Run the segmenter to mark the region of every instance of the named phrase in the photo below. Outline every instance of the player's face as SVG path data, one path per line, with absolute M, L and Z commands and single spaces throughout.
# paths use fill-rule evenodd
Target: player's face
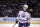
M 27 8 L 28 7 L 23 7 L 23 10 L 26 10 Z

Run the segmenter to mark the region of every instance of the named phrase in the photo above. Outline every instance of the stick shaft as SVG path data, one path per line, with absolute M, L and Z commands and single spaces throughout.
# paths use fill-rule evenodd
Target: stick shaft
M 16 25 L 15 23 L 13 27 Z

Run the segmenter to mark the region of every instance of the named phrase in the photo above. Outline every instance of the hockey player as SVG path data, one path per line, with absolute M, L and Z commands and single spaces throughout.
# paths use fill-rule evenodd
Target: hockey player
M 29 13 L 25 10 L 28 9 L 28 5 L 23 5 L 23 10 L 20 10 L 18 14 L 16 22 L 17 21 L 19 21 L 19 26 L 17 27 L 22 27 L 24 24 L 24 27 L 28 27 L 30 25 L 30 21 L 31 17 L 30 18 L 30 13 Z

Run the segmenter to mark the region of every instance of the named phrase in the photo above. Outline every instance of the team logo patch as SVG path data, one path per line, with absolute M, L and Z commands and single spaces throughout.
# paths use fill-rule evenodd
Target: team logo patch
M 23 12 L 22 17 L 25 18 L 25 14 Z

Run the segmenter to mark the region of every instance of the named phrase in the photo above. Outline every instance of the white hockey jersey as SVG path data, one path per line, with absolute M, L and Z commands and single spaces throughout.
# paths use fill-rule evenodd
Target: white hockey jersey
M 31 18 L 30 15 L 28 12 L 24 12 L 24 11 L 19 11 L 18 15 L 19 15 L 19 18 L 17 17 L 17 20 L 19 20 L 19 22 L 21 22 L 21 23 L 26 23 L 28 18 Z M 24 20 L 24 21 L 21 21 L 21 20 Z M 19 19 L 20 19 L 20 20 Z

